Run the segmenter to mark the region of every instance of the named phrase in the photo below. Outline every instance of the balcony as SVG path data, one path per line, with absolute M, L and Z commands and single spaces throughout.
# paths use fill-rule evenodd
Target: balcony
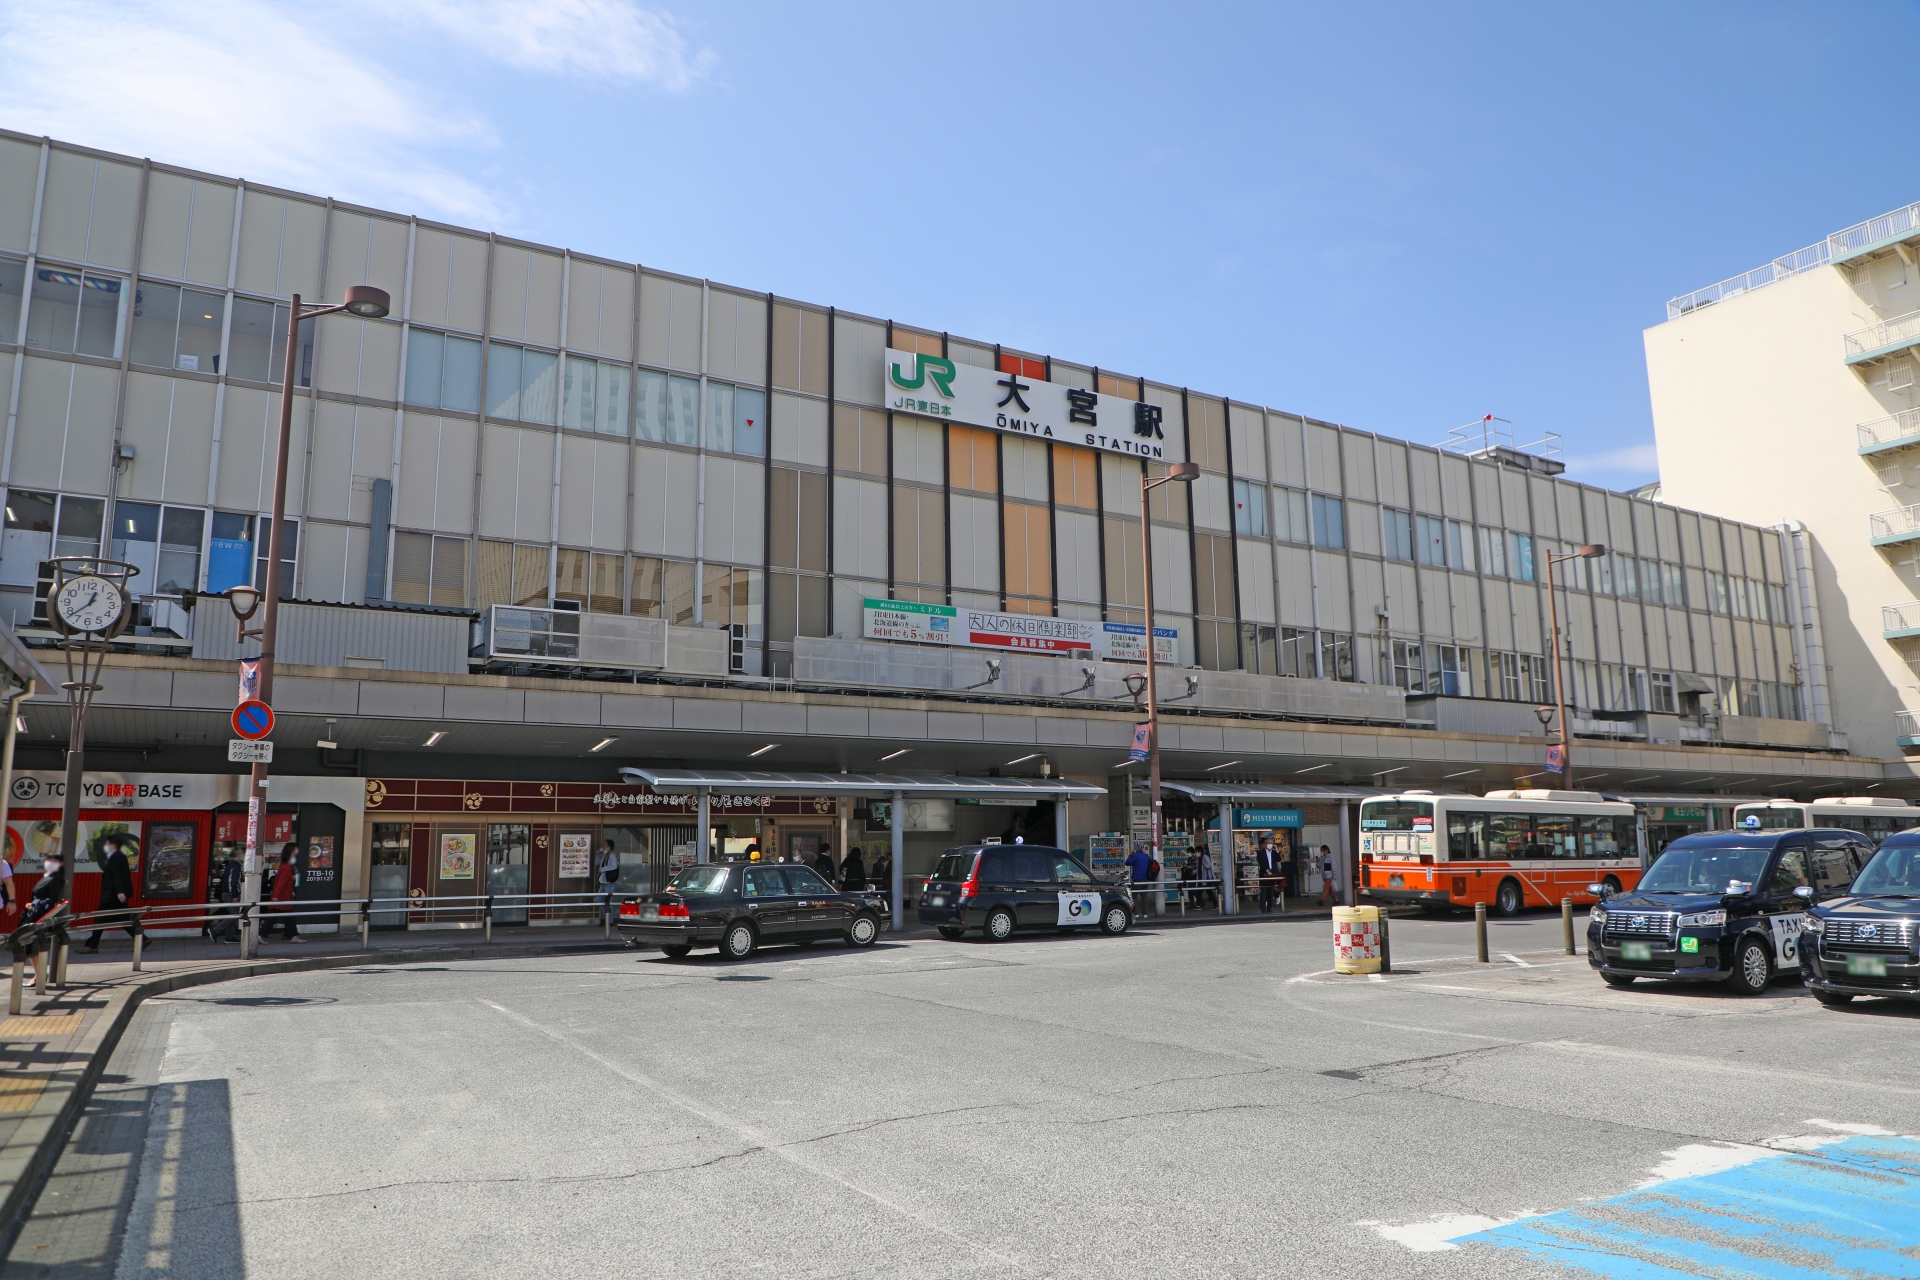
M 1667 305 L 1669 319 L 1675 319 L 1701 308 L 1776 282 L 1827 263 L 1831 252 L 1830 241 L 1824 241 L 1774 260 L 1761 267 L 1690 293 L 1670 299 Z
M 1920 240 L 1920 203 L 1916 203 L 1831 234 L 1827 240 L 1830 259 L 1835 265 L 1885 252 L 1900 244 Z
M 1857 424 L 1858 452 L 1862 456 L 1899 451 L 1920 446 L 1920 409 L 1909 409 L 1881 418 Z
M 1920 311 L 1915 311 L 1846 334 L 1843 339 L 1846 365 L 1853 366 L 1875 364 L 1920 345 Z
M 1897 745 L 1903 748 L 1920 747 L 1920 713 L 1912 711 L 1901 711 L 1895 713 Z
M 1920 505 L 1903 507 L 1872 514 L 1870 520 L 1871 545 L 1878 547 L 1905 543 L 1920 540 Z
M 1883 638 L 1890 641 L 1915 637 L 1920 637 L 1920 601 L 1910 601 L 1901 604 L 1882 606 Z

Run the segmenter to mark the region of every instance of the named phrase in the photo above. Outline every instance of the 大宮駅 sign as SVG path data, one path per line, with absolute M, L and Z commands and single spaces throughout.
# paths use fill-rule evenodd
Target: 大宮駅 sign
M 1183 424 L 1165 421 L 1161 406 L 1015 374 L 959 364 L 951 359 L 888 349 L 885 353 L 886 408 L 1162 462 L 1185 460 Z
M 1089 656 L 1118 661 L 1145 662 L 1145 627 L 1137 625 L 1022 614 L 1008 614 L 961 607 L 870 599 L 864 600 L 864 638 Z M 1177 663 L 1178 629 L 1155 627 L 1156 662 L 1167 664 Z

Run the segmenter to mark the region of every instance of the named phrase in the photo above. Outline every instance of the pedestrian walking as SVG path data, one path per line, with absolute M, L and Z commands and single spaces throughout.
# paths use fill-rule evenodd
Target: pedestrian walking
M 271 899 L 276 920 L 282 926 L 284 939 L 289 942 L 301 942 L 292 906 L 298 883 L 297 857 L 299 848 L 297 844 L 289 843 L 283 848 L 280 864 L 272 878 Z M 270 924 L 262 936 L 272 931 Z
M 67 898 L 67 881 L 61 856 L 56 852 L 45 857 L 41 876 L 35 887 L 28 906 L 21 919 L 21 925 L 30 925 L 45 917 Z M 33 957 L 29 957 L 26 963 L 26 978 L 36 981 Z M 50 954 L 47 963 L 53 963 Z
M 597 864 L 597 881 L 601 889 L 603 911 L 609 913 L 613 912 L 613 899 L 620 876 L 620 859 L 613 840 L 608 838 L 603 840 Z
M 1320 848 L 1320 868 L 1322 879 L 1322 886 L 1320 900 L 1322 905 L 1330 905 L 1337 904 L 1339 900 L 1339 885 L 1337 877 L 1337 862 L 1329 846 L 1323 844 Z
M 0 856 L 0 895 L 5 901 L 0 907 L 0 917 L 9 928 L 22 907 L 19 898 L 19 887 L 15 882 L 12 864 Z
M 837 879 L 837 872 L 833 862 L 831 851 L 823 848 L 816 861 L 816 868 L 825 879 L 831 884 Z
M 241 858 L 231 850 L 220 865 L 215 895 L 217 900 L 229 904 L 238 904 L 243 896 L 244 869 Z M 239 909 L 236 905 L 231 911 L 224 913 L 218 921 L 209 920 L 210 934 L 215 941 L 238 944 L 240 938 L 239 921 Z
M 1203 883 L 1211 881 L 1215 878 L 1213 861 L 1210 847 L 1200 850 L 1198 862 L 1199 878 Z M 1218 890 L 1202 889 L 1200 893 L 1211 897 L 1213 906 L 1217 909 L 1221 900 Z
M 97 953 L 103 934 L 108 927 L 121 927 L 132 937 L 138 930 L 137 921 L 129 910 L 133 890 L 131 868 L 123 847 L 122 838 L 112 833 L 102 837 L 101 849 L 105 854 L 99 903 L 93 918 L 96 926 L 80 949 L 87 953 Z
M 850 850 L 841 865 L 841 887 L 843 891 L 854 892 L 863 890 L 866 886 L 865 866 L 857 845 Z
M 1280 885 L 1281 870 L 1279 856 L 1270 836 L 1262 840 L 1256 855 L 1256 873 L 1258 878 L 1259 908 L 1263 914 L 1270 912 Z
M 890 853 L 883 852 L 876 858 L 872 872 L 872 879 L 875 887 L 884 893 L 890 893 L 892 881 L 892 862 Z

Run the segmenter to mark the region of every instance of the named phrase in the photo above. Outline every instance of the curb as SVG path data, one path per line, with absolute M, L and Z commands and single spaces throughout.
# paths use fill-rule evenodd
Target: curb
M 106 1004 L 73 1052 L 84 1060 L 51 1073 L 36 1103 L 0 1152 L 0 1257 L 10 1251 L 135 1010 L 146 998 L 192 987 L 257 976 L 372 965 L 417 963 L 426 960 L 467 960 L 610 952 L 625 948 L 617 941 L 512 946 L 420 947 L 405 950 L 263 960 L 158 975 L 149 980 L 117 986 L 107 991 Z M 75 983 L 66 989 L 71 995 L 88 989 Z

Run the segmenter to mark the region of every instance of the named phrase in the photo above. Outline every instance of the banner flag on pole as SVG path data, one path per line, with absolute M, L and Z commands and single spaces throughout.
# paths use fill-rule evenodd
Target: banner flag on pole
M 1555 773 L 1564 773 L 1564 747 L 1558 744 L 1548 746 L 1546 757 L 1546 770 Z
M 1146 722 L 1139 722 L 1135 728 L 1129 758 L 1130 763 L 1144 762 L 1149 758 L 1150 724 Z

